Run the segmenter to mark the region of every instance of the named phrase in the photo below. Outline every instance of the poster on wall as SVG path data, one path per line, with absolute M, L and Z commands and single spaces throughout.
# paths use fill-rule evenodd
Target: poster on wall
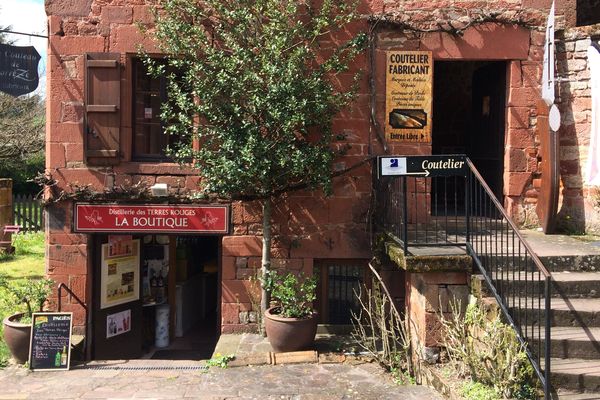
M 107 315 L 106 338 L 110 338 L 131 331 L 131 310 L 129 309 L 113 314 Z
M 433 62 L 431 51 L 389 51 L 385 53 L 387 58 L 386 67 L 386 96 L 385 133 L 387 141 L 398 142 L 431 143 Z
M 130 247 L 127 251 L 118 252 L 115 253 L 110 250 L 114 248 L 114 243 L 107 243 L 102 245 L 101 282 L 101 309 L 103 309 L 117 305 L 134 301 L 139 299 L 140 271 L 140 240 L 132 240 L 128 242 Z

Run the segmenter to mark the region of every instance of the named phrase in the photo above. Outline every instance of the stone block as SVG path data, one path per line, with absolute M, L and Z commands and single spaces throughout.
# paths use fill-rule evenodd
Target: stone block
M 105 38 L 100 36 L 51 36 L 49 39 L 50 54 L 55 54 L 63 56 L 68 55 L 80 55 L 89 52 L 103 52 L 105 49 Z
M 69 160 L 69 162 L 84 162 L 85 160 L 84 152 L 84 148 L 82 143 L 66 143 L 64 146 L 65 150 L 66 160 Z
M 308 351 L 285 352 L 283 353 L 272 353 L 273 364 L 276 365 L 290 364 L 301 363 L 318 363 L 318 356 L 317 352 L 313 350 Z
M 224 256 L 222 259 L 221 263 L 222 267 L 222 280 L 232 280 L 236 278 L 236 267 L 235 263 L 236 257 Z
M 239 306 L 236 304 L 226 303 L 221 304 L 221 322 L 223 325 L 232 324 L 240 324 L 239 315 Z
M 510 147 L 505 153 L 506 158 L 505 163 L 508 167 L 508 171 L 515 172 L 526 172 L 528 168 L 528 162 L 527 157 L 523 149 L 515 148 Z
M 248 294 L 252 289 L 251 283 L 247 280 L 223 280 L 221 285 L 222 291 L 222 303 L 250 303 L 250 300 Z
M 529 128 L 530 122 L 530 109 L 526 107 L 508 107 L 508 125 L 510 129 L 525 129 Z
M 89 15 L 91 11 L 91 7 L 93 0 L 47 0 L 45 4 L 46 12 L 47 15 L 66 16 L 85 17 Z
M 50 13 L 48 13 L 49 17 L 48 18 L 48 35 L 60 35 L 62 32 L 62 17 L 59 15 L 50 15 Z
M 509 89 L 508 106 L 515 107 L 534 107 L 540 96 L 538 91 L 536 89 L 529 87 L 517 87 Z
M 106 6 L 102 7 L 101 16 L 101 20 L 105 23 L 130 24 L 132 23 L 133 13 L 133 8 L 121 5 L 117 6 Z
M 535 144 L 534 136 L 529 129 L 509 129 L 507 145 L 513 148 L 521 148 L 521 149 L 534 146 Z
M 510 173 L 505 173 L 505 194 L 512 196 L 520 196 L 524 191 L 526 186 L 529 182 L 531 178 L 531 174 L 528 172 L 512 172 Z
M 150 53 L 160 53 L 153 36 L 151 32 L 142 33 L 138 27 L 134 25 L 117 25 L 112 28 L 110 38 L 109 51 L 125 53 L 128 52 L 137 53 L 139 47 Z
M 255 236 L 227 236 L 222 239 L 222 252 L 224 256 L 238 256 L 236 257 L 259 256 L 262 254 L 262 238 Z
M 133 22 L 138 23 L 144 24 L 146 25 L 154 23 L 154 17 L 151 10 L 151 6 L 145 5 L 137 5 L 133 7 Z
M 226 334 L 234 334 L 251 333 L 255 333 L 259 330 L 256 324 L 222 324 L 221 329 L 221 333 Z
M 50 168 L 65 168 L 66 164 L 65 148 L 63 144 L 59 143 L 49 143 L 46 147 L 46 165 Z

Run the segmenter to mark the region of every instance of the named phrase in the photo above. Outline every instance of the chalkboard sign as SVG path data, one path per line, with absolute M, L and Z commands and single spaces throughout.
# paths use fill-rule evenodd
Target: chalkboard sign
M 34 313 L 32 319 L 32 327 L 29 357 L 29 367 L 33 370 L 68 370 L 70 364 L 72 321 L 72 312 L 59 313 L 43 312 L 41 313 Z

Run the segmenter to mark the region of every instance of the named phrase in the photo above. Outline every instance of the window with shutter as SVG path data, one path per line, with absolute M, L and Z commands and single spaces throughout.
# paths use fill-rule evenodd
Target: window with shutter
M 180 139 L 177 135 L 167 135 L 164 131 L 164 124 L 160 117 L 161 109 L 161 104 L 167 101 L 167 80 L 165 76 L 153 77 L 147 73 L 147 68 L 140 59 L 134 59 L 133 114 L 133 160 L 163 161 L 168 160 L 166 153 L 167 147 Z M 173 72 L 168 67 L 166 73 Z
M 84 123 L 85 135 L 85 152 L 88 164 L 115 164 L 119 162 L 120 154 L 120 123 L 121 119 L 120 112 L 120 81 L 121 77 L 120 54 L 116 53 L 87 53 L 85 61 L 85 119 Z

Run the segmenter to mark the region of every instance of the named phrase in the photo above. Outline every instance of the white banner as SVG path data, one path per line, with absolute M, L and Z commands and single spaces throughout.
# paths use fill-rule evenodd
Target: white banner
M 554 103 L 555 97 L 555 52 L 554 45 L 555 39 L 554 34 L 555 28 L 554 26 L 555 20 L 554 16 L 555 10 L 553 1 L 548 17 L 546 29 L 546 34 L 544 48 L 542 83 L 542 98 L 549 107 Z

